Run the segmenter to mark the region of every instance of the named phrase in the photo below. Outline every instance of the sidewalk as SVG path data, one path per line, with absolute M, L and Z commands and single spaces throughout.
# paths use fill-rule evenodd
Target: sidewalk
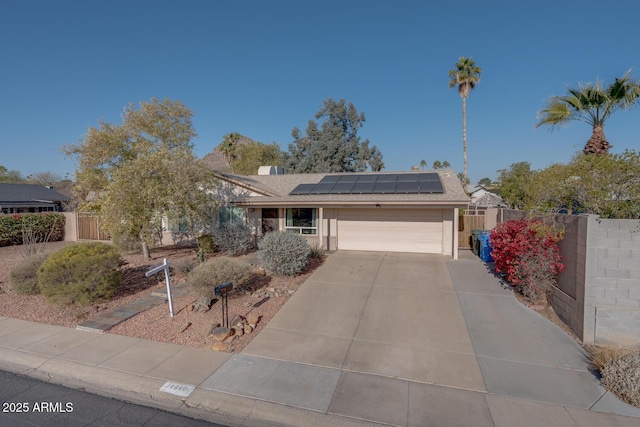
M 573 365 L 575 349 L 556 336 L 555 328 L 542 322 L 539 336 L 531 337 L 531 346 L 504 347 L 513 332 L 539 321 L 525 312 L 501 313 L 494 302 L 510 298 L 495 287 L 482 264 L 475 258 L 462 257 L 459 261 L 447 263 L 486 386 L 486 391 L 477 391 L 343 369 L 244 354 L 233 355 L 116 335 L 90 332 L 0 317 L 0 368 L 95 393 L 127 400 L 230 426 L 357 426 L 386 425 L 413 426 L 558 426 L 562 427 L 621 426 L 638 426 L 640 419 L 617 414 L 640 415 L 640 410 L 628 406 L 606 393 L 582 367 Z M 175 382 L 177 387 L 190 386 L 194 389 L 186 398 L 159 390 L 167 382 Z M 508 310 L 519 310 L 510 305 Z

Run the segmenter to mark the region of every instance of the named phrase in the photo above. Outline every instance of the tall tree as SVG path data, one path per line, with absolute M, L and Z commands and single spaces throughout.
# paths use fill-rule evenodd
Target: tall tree
M 234 132 L 224 135 L 223 140 L 218 147 L 222 153 L 225 159 L 230 166 L 233 172 L 233 162 L 236 157 L 235 153 L 237 148 L 237 144 L 241 137 L 240 133 Z
M 172 215 L 205 221 L 214 208 L 212 198 L 204 191 L 214 186 L 212 171 L 194 156 L 191 139 L 196 136 L 191 120 L 192 112 L 181 101 L 159 100 L 154 98 L 147 102 L 142 102 L 137 110 L 132 104 L 125 108 L 122 125 L 117 125 L 101 122 L 98 128 L 89 128 L 84 140 L 77 145 L 63 147 L 66 154 L 77 158 L 75 194 L 82 195 L 91 192 L 96 196 L 89 202 L 85 202 L 84 207 L 97 213 L 106 232 L 112 235 L 138 239 L 145 257 L 149 259 L 149 248 L 158 229 L 158 222 L 163 215 Z
M 24 182 L 24 178 L 20 172 L 16 170 L 8 170 L 5 166 L 0 165 L 0 182 L 7 183 L 15 183 Z
M 533 199 L 535 208 L 539 210 L 553 210 L 564 209 L 578 213 L 587 213 L 596 214 L 604 218 L 640 219 L 640 163 L 640 154 L 632 150 L 627 150 L 621 154 L 607 153 L 595 156 L 578 155 L 568 164 L 555 164 L 537 173 L 529 185 Z
M 432 166 L 434 170 L 443 169 L 447 169 L 451 167 L 450 163 L 446 160 L 442 162 L 438 160 L 437 160 L 435 161 L 434 161 Z
M 45 186 L 54 186 L 58 183 L 62 181 L 62 176 L 56 173 L 48 171 L 43 172 L 38 172 L 27 176 L 27 180 L 33 183 Z
M 322 172 L 360 172 L 365 171 L 369 168 L 373 171 L 378 171 L 383 169 L 382 155 L 376 146 L 369 147 L 369 140 L 361 141 L 357 133 L 365 121 L 364 113 L 359 114 L 353 104 L 342 99 L 338 102 L 329 97 L 315 116 L 316 119 L 322 119 L 320 124 L 313 120 L 309 120 L 305 136 L 296 126 L 291 133 L 294 140 L 289 146 L 289 151 L 283 155 L 286 169 L 291 172 L 301 173 Z
M 279 165 L 281 160 L 282 154 L 280 148 L 275 142 L 271 144 L 265 144 L 257 142 L 253 142 L 238 146 L 234 153 L 235 157 L 231 164 L 234 173 L 244 175 L 253 175 L 257 173 L 260 166 L 269 165 Z
M 599 154 L 606 153 L 611 148 L 611 144 L 606 140 L 604 132 L 604 125 L 608 118 L 615 112 L 622 109 L 629 109 L 637 104 L 640 94 L 640 83 L 635 79 L 631 78 L 629 69 L 621 78 L 616 78 L 614 82 L 605 88 L 599 79 L 594 83 L 581 84 L 578 88 L 567 88 L 567 95 L 561 96 L 555 96 L 549 99 L 545 108 L 538 113 L 539 121 L 535 126 L 549 125 L 553 130 L 556 126 L 567 124 L 572 121 L 582 121 L 588 123 L 592 128 L 592 133 L 583 150 L 583 154 Z
M 480 81 L 482 71 L 480 67 L 476 66 L 472 58 L 460 57 L 459 60 L 449 72 L 449 88 L 456 87 L 462 99 L 463 133 L 463 144 L 464 170 L 463 174 L 464 182 L 468 181 L 467 162 L 467 141 L 466 118 L 466 101 L 470 93 Z
M 531 183 L 536 173 L 535 171 L 531 170 L 531 166 L 529 162 L 519 162 L 511 165 L 509 169 L 498 170 L 498 177 L 499 191 L 503 198 L 510 208 L 517 209 L 530 209 L 532 206 Z

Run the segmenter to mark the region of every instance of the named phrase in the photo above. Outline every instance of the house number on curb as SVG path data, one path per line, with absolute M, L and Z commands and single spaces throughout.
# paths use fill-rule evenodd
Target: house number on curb
M 170 315 L 172 317 L 174 317 L 174 312 L 173 308 L 171 291 L 170 286 L 170 272 L 169 270 L 170 264 L 165 257 L 163 264 L 159 264 L 151 267 L 149 271 L 145 275 L 149 277 L 157 273 L 162 270 L 164 270 L 167 293 Z
M 166 382 L 160 389 L 160 391 L 172 394 L 183 397 L 187 397 L 195 390 L 195 386 L 177 383 L 171 382 Z

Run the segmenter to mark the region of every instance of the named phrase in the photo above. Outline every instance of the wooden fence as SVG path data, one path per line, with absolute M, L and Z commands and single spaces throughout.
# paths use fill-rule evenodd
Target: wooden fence
M 90 213 L 76 213 L 77 229 L 77 240 L 101 240 L 105 241 L 111 239 L 108 235 L 100 230 L 100 223 L 99 218 Z
M 464 215 L 459 218 L 459 232 L 458 236 L 459 240 L 458 244 L 460 249 L 472 249 L 471 242 L 472 230 L 480 229 L 484 229 L 485 225 L 485 215 Z

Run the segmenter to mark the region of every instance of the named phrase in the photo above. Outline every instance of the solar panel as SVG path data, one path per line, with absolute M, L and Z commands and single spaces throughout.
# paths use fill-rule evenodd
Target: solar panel
M 351 190 L 351 194 L 371 194 L 373 191 L 376 184 L 373 182 L 357 182 L 353 187 Z
M 380 174 L 382 175 L 378 175 L 378 180 L 377 178 L 376 183 L 395 183 L 397 180 L 397 174 Z
M 374 187 L 373 190 L 373 194 L 391 194 L 395 193 L 396 183 L 394 182 L 376 182 Z
M 291 191 L 289 195 L 350 194 L 423 194 L 444 193 L 443 186 L 438 173 L 404 173 L 402 174 L 356 174 L 334 175 L 325 176 L 316 184 L 300 184 Z
M 422 181 L 424 182 L 419 182 L 419 189 L 420 193 L 443 193 L 443 189 L 442 185 L 440 181 Z
M 341 177 L 342 176 L 336 175 L 328 175 L 330 176 L 326 176 L 321 179 L 320 183 L 334 183 L 339 181 Z
M 418 181 L 422 182 L 425 181 L 440 181 L 439 174 L 437 173 L 422 173 L 418 174 Z
M 347 182 L 354 183 L 357 181 L 358 177 L 358 175 L 345 175 L 338 177 L 340 178 L 338 182 L 342 182 L 340 183 Z
M 332 187 L 333 188 L 336 184 L 334 183 L 317 183 L 313 188 L 309 190 L 309 194 L 331 194 Z
M 330 194 L 350 194 L 352 193 L 352 189 L 355 185 L 352 183 L 339 182 L 334 185 L 334 186 Z
M 289 194 L 292 195 L 305 195 L 309 194 L 309 191 L 314 188 L 316 184 L 300 184 L 292 190 Z
M 359 175 L 357 181 L 357 183 L 375 183 L 378 177 L 377 175 Z
M 419 192 L 418 181 L 413 181 L 415 182 L 398 182 L 396 185 L 396 193 L 399 194 L 418 194 Z
M 398 174 L 397 177 L 397 182 L 417 182 L 417 180 L 418 174 Z

